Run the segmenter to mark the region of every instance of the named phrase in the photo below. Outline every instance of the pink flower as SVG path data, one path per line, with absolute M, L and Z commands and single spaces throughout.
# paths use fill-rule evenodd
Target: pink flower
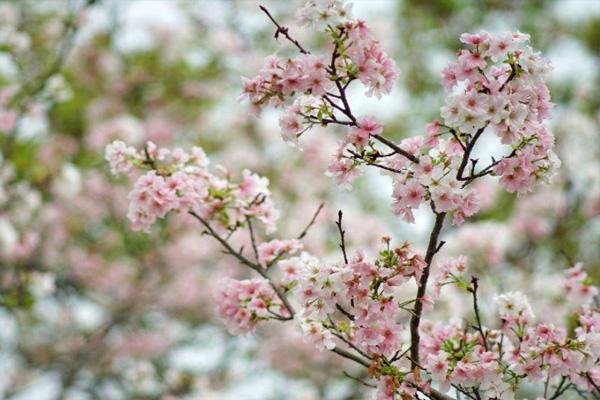
M 268 265 L 275 260 L 285 256 L 293 255 L 302 249 L 302 245 L 297 239 L 289 240 L 279 240 L 275 239 L 269 242 L 264 242 L 258 245 L 259 263 L 264 266 Z
M 254 331 L 260 321 L 269 320 L 272 316 L 269 311 L 282 315 L 287 313 L 285 307 L 278 301 L 273 290 L 266 279 L 259 278 L 248 280 L 236 280 L 227 278 L 221 281 L 217 286 L 215 294 L 215 301 L 217 308 L 217 313 L 224 321 L 229 330 L 234 334 L 240 334 Z

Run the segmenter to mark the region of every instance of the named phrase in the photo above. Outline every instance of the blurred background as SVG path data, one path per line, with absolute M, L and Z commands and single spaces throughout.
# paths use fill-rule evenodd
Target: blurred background
M 212 289 L 221 276 L 244 276 L 248 273 L 223 255 L 191 219 L 171 217 L 148 234 L 131 232 L 126 218 L 128 183 L 112 178 L 103 159 L 104 146 L 116 138 L 138 146 L 150 140 L 164 146 L 202 145 L 213 161 L 238 174 L 246 167 L 268 177 L 282 216 L 278 227 L 281 238 L 298 234 L 322 201 L 326 207 L 306 239 L 306 249 L 324 260 L 337 261 L 336 210 L 343 209 L 350 248 L 375 249 L 382 235 L 390 235 L 395 242 L 411 241 L 422 247 L 431 222 L 426 211 L 417 215 L 417 226 L 404 223 L 390 214 L 391 181 L 376 171 L 368 171 L 348 193 L 323 174 L 341 131 L 316 129 L 303 137 L 301 153 L 279 139 L 278 110 L 265 110 L 257 119 L 239 99 L 242 76 L 253 76 L 268 53 L 293 54 L 294 48 L 273 38 L 274 28 L 257 6 L 262 3 L 312 52 L 323 50 L 324 38 L 294 24 L 299 1 L 135 0 L 70 1 L 66 0 L 0 1 L 0 399 L 58 399 L 347 400 L 364 398 L 364 388 L 341 373 L 355 368 L 305 345 L 295 325 L 270 327 L 247 337 L 231 337 L 213 313 Z M 423 126 L 437 116 L 444 99 L 439 72 L 455 55 L 461 32 L 518 30 L 531 34 L 531 44 L 555 64 L 549 84 L 555 106 L 552 123 L 563 168 L 553 184 L 527 196 L 516 197 L 498 189 L 493 180 L 479 182 L 484 210 L 464 226 L 447 229 L 443 254 L 468 254 L 472 271 L 481 278 L 482 313 L 491 316 L 493 294 L 517 289 L 527 293 L 539 319 L 563 323 L 569 307 L 561 298 L 560 273 L 580 260 L 596 282 L 600 282 L 600 0 L 396 0 L 354 0 L 354 14 L 365 20 L 402 70 L 393 94 L 379 101 L 351 92 L 353 107 L 358 115 L 373 115 L 384 121 L 386 136 L 396 139 L 423 133 Z M 431 318 L 470 317 L 469 298 L 449 289 Z

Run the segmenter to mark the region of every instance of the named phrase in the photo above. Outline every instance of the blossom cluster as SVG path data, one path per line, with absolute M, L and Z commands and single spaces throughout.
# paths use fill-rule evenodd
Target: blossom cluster
M 292 255 L 303 249 L 303 246 L 301 242 L 295 239 L 289 240 L 283 240 L 275 239 L 268 242 L 264 242 L 259 245 L 257 249 L 258 253 L 258 262 L 262 265 L 269 266 L 284 256 Z
M 563 288 L 569 301 L 578 306 L 581 305 L 587 305 L 591 304 L 596 296 L 598 296 L 598 288 L 592 285 L 591 284 L 590 279 L 587 274 L 583 269 L 583 263 L 578 263 L 565 272 L 566 273 L 562 283 Z
M 220 175 L 211 173 L 208 169 L 209 161 L 202 149 L 195 146 L 189 154 L 180 149 L 171 150 L 158 147 L 150 141 L 142 152 L 120 141 L 116 141 L 107 146 L 105 156 L 113 173 L 130 175 L 147 170 L 143 174 L 139 175 L 129 196 L 129 209 L 128 216 L 132 223 L 132 229 L 148 231 L 158 218 L 163 218 L 168 212 L 192 212 L 207 220 L 214 220 L 226 229 L 232 229 L 245 223 L 247 218 L 255 218 L 263 222 L 268 230 L 273 230 L 278 216 L 270 196 L 267 179 L 244 169 L 241 182 L 233 183 L 230 174 L 222 167 L 215 168 Z
M 424 368 L 429 372 L 432 379 L 439 384 L 442 391 L 448 391 L 451 385 L 454 385 L 464 392 L 471 393 L 476 390 L 482 398 L 511 399 L 511 386 L 503 380 L 502 371 L 498 362 L 498 357 L 494 352 L 486 351 L 479 334 L 475 332 L 466 332 L 465 328 L 461 326 L 459 322 L 454 322 L 449 324 L 428 322 L 422 326 L 423 337 L 421 351 L 424 362 Z
M 259 278 L 244 280 L 238 280 L 227 278 L 218 283 L 215 296 L 216 309 L 217 313 L 225 322 L 229 330 L 234 334 L 239 334 L 253 332 L 256 328 L 259 322 L 268 320 L 275 316 L 288 316 L 288 311 L 285 307 L 278 299 L 267 279 Z
M 366 95 L 373 94 L 374 88 L 385 88 L 374 94 L 389 93 L 398 71 L 361 21 L 327 28 L 335 45 L 330 63 L 306 52 L 284 63 L 275 56 L 268 57 L 258 76 L 251 80 L 244 79 L 244 93 L 258 109 L 268 103 L 280 105 L 298 92 L 306 94 L 297 98 L 280 117 L 283 139 L 296 145 L 298 137 L 314 124 L 340 124 L 349 126 L 349 133 L 340 143 L 328 166 L 328 175 L 335 177 L 339 185 L 349 187 L 352 180 L 361 174 L 360 165 L 374 165 L 394 175 L 393 212 L 408 222 L 414 222 L 414 210 L 427 202 L 436 213 L 453 213 L 453 224 L 460 224 L 480 210 L 479 196 L 476 190 L 468 188 L 468 184 L 477 178 L 491 174 L 500 176 L 500 182 L 508 192 L 527 193 L 536 183 L 549 181 L 560 163 L 553 151 L 554 137 L 543 121 L 549 118 L 552 105 L 545 80 L 551 65 L 528 45 L 528 36 L 518 32 L 496 35 L 485 32 L 461 35 L 461 41 L 473 48 L 459 51 L 457 62 L 443 69 L 443 83 L 449 93 L 441 112 L 442 121 L 433 121 L 425 127 L 426 135 L 405 139 L 397 146 L 391 146 L 395 151 L 387 155 L 375 146 L 375 138 L 389 146 L 389 142 L 381 140 L 382 126 L 374 117 L 355 118 L 346 99 L 346 88 L 355 78 L 371 89 Z M 470 158 L 478 139 L 488 131 L 494 131 L 502 143 L 511 147 L 511 153 L 476 172 L 477 161 Z M 324 18 L 338 9 L 338 2 L 313 2 L 307 8 L 322 6 Z M 358 46 L 365 41 L 371 45 Z M 304 10 L 302 15 L 313 15 Z
M 298 21 L 302 26 L 313 27 L 319 30 L 324 30 L 329 26 L 334 26 L 343 25 L 352 21 L 352 4 L 339 0 L 310 0 L 305 3 L 303 7 L 299 9 L 297 15 Z
M 311 263 L 304 264 L 295 293 L 296 299 L 301 305 L 300 317 L 305 337 L 320 349 L 336 347 L 335 338 L 370 358 L 385 360 L 393 371 L 388 374 L 383 373 L 377 378 L 381 381 L 388 381 L 390 374 L 394 375 L 401 372 L 391 365 L 406 343 L 407 325 L 399 321 L 408 316 L 407 308 L 414 300 L 403 301 L 398 295 L 397 289 L 408 281 L 413 279 L 418 283 L 426 265 L 422 257 L 413 251 L 408 243 L 396 248 L 391 248 L 386 237 L 385 247 L 374 262 L 367 261 L 364 254 L 359 251 L 348 262 L 341 265 L 322 265 Z M 403 371 L 403 376 L 411 371 Z M 382 390 L 386 387 L 383 383 Z
M 457 321 L 447 324 L 429 322 L 422 326 L 423 341 L 420 352 L 425 360 L 424 368 L 443 391 L 448 391 L 451 386 L 463 393 L 476 394 L 482 398 L 513 399 L 517 388 L 524 382 L 546 382 L 555 385 L 557 392 L 563 385 L 559 383 L 567 379 L 581 391 L 589 391 L 600 382 L 600 371 L 598 367 L 600 356 L 600 312 L 586 304 L 578 314 L 578 324 L 573 336 L 568 334 L 566 328 L 547 323 L 534 323 L 535 316 L 527 299 L 521 292 L 511 292 L 496 296 L 495 301 L 502 324 L 501 331 L 482 327 L 478 330 L 470 330 Z
M 435 212 L 440 213 L 453 212 L 453 224 L 460 224 L 467 218 L 477 213 L 480 209 L 479 194 L 475 189 L 464 188 L 463 184 L 456 178 L 456 171 L 460 168 L 464 155 L 463 150 L 455 139 L 446 139 L 427 140 L 420 135 L 403 141 L 399 144 L 415 154 L 421 153 L 418 164 L 414 163 L 402 156 L 397 155 L 391 158 L 387 163 L 393 169 L 402 172 L 394 176 L 393 203 L 393 212 L 407 222 L 415 223 L 413 211 L 417 209 L 424 203 L 430 203 Z
M 444 86 L 450 93 L 441 111 L 445 127 L 460 137 L 479 134 L 489 128 L 503 143 L 512 147 L 513 156 L 502 159 L 494 168 L 494 173 L 501 176 L 500 182 L 508 192 L 528 192 L 536 182 L 548 180 L 556 170 L 558 160 L 552 149 L 555 137 L 542 123 L 550 117 L 551 102 L 549 92 L 545 83 L 551 64 L 528 45 L 529 35 L 518 32 L 495 35 L 482 31 L 475 34 L 462 34 L 460 40 L 471 48 L 459 50 L 457 62 L 448 65 L 442 72 Z
M 315 21 L 324 22 L 335 48 L 331 62 L 325 56 L 316 56 L 304 51 L 299 56 L 283 60 L 274 55 L 267 57 L 258 75 L 251 79 L 243 78 L 243 96 L 249 99 L 254 109 L 259 110 L 266 105 L 283 106 L 287 100 L 295 97 L 295 102 L 286 108 L 279 121 L 284 141 L 295 145 L 299 136 L 312 125 L 326 123 L 333 117 L 337 105 L 333 105 L 331 91 L 335 88 L 339 89 L 358 79 L 366 88 L 366 95 L 380 97 L 384 94 L 389 94 L 399 73 L 393 60 L 385 53 L 380 44 L 373 36 L 363 20 L 353 20 L 347 11 L 348 7 L 342 1 L 323 1 L 309 2 L 301 12 L 300 22 Z
M 453 223 L 458 224 L 479 210 L 478 193 L 465 186 L 474 179 L 492 173 L 501 177 L 500 182 L 508 192 L 528 192 L 536 182 L 546 182 L 552 177 L 560 162 L 552 150 L 555 138 L 543 123 L 548 117 L 551 106 L 548 90 L 545 84 L 549 63 L 527 45 L 528 36 L 520 33 L 509 33 L 497 36 L 482 32 L 475 34 L 463 34 L 460 40 L 473 48 L 459 51 L 458 60 L 443 70 L 443 84 L 450 92 L 441 111 L 443 122 L 434 121 L 426 126 L 426 135 L 409 138 L 400 143 L 400 147 L 419 157 L 417 164 L 399 153 L 385 163 L 390 169 L 403 171 L 394 179 L 394 212 L 409 222 L 414 222 L 413 212 L 423 202 L 431 201 L 437 212 L 454 212 Z M 493 131 L 504 144 L 512 146 L 510 154 L 476 172 L 476 162 L 469 158 L 477 140 L 489 130 Z
M 396 317 L 401 310 L 394 290 L 413 277 L 417 283 L 425 266 L 422 256 L 412 251 L 410 244 L 406 243 L 394 250 L 387 245 L 380 253 L 378 258 L 372 263 L 367 261 L 364 254 L 359 250 L 347 264 L 326 266 L 306 264 L 304 270 L 300 274 L 297 291 L 298 302 L 303 306 L 302 313 L 305 324 L 317 323 L 324 329 L 343 335 L 346 339 L 366 353 L 390 356 L 399 349 L 401 326 L 396 323 Z M 340 315 L 344 323 L 335 323 Z

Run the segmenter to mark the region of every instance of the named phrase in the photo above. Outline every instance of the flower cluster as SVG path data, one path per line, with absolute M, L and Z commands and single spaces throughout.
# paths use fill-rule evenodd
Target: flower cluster
M 520 32 L 495 35 L 483 31 L 476 34 L 461 34 L 461 41 L 471 47 L 459 51 L 457 62 L 451 64 L 443 70 L 443 85 L 451 92 L 441 110 L 445 126 L 459 136 L 476 135 L 489 128 L 500 138 L 502 143 L 512 147 L 512 157 L 506 157 L 494 167 L 494 173 L 501 176 L 501 183 L 508 192 L 528 192 L 536 182 L 549 180 L 558 165 L 557 157 L 552 151 L 554 137 L 543 122 L 550 117 L 549 111 L 552 106 L 548 89 L 545 83 L 551 64 L 528 45 L 529 36 Z
M 447 391 L 453 385 L 463 392 L 469 393 L 476 391 L 483 398 L 512 399 L 512 390 L 510 384 L 504 381 L 497 355 L 493 352 L 486 350 L 478 333 L 468 332 L 457 322 L 452 324 L 434 323 L 428 323 L 423 326 L 423 338 L 421 352 L 425 363 L 424 367 L 430 374 L 432 379 L 440 384 L 440 390 Z
M 365 95 L 378 97 L 390 93 L 398 73 L 395 63 L 383 50 L 380 44 L 372 35 L 364 21 L 351 19 L 348 12 L 348 8 L 343 2 L 336 0 L 319 1 L 309 3 L 301 12 L 301 22 L 325 22 L 327 31 L 335 47 L 330 63 L 325 57 L 312 55 L 303 50 L 300 56 L 283 60 L 274 55 L 267 57 L 258 75 L 251 79 L 243 78 L 244 97 L 248 98 L 256 112 L 266 105 L 283 106 L 286 100 L 300 94 L 281 116 L 279 122 L 284 140 L 295 145 L 299 136 L 314 124 L 324 124 L 333 121 L 337 106 L 332 99 L 332 89 L 341 89 L 354 80 L 360 80 L 367 90 Z
M 215 297 L 216 307 L 217 314 L 224 320 L 229 330 L 234 334 L 239 334 L 253 332 L 259 322 L 269 320 L 275 317 L 286 316 L 288 311 L 282 303 L 278 301 L 274 291 L 266 279 L 258 278 L 246 280 L 224 279 L 218 286 Z
M 436 212 L 441 213 L 453 212 L 453 224 L 460 224 L 467 218 L 478 212 L 480 208 L 478 192 L 464 188 L 462 184 L 456 177 L 456 171 L 460 168 L 464 155 L 461 147 L 455 139 L 437 139 L 435 145 L 421 136 L 403 140 L 400 144 L 416 154 L 421 152 L 418 165 L 397 154 L 386 163 L 393 169 L 402 172 L 394 176 L 393 205 L 393 212 L 402 217 L 406 222 L 415 223 L 413 211 L 419 208 L 422 203 L 430 203 Z
M 138 177 L 129 196 L 130 202 L 128 216 L 132 223 L 132 229 L 149 231 L 157 218 L 163 218 L 168 212 L 192 212 L 207 220 L 214 220 L 224 228 L 229 229 L 244 224 L 247 218 L 255 218 L 263 222 L 269 230 L 274 230 L 278 214 L 270 198 L 267 179 L 244 170 L 241 182 L 233 183 L 230 178 L 230 174 L 221 167 L 222 177 L 212 174 L 208 169 L 209 162 L 203 150 L 195 146 L 189 154 L 180 149 L 170 150 L 158 147 L 151 142 L 140 152 L 120 141 L 116 141 L 107 146 L 105 154 L 113 173 L 130 175 L 139 170 L 148 170 Z
M 422 327 L 423 338 L 421 352 L 426 361 L 424 367 L 433 381 L 437 382 L 442 390 L 447 391 L 452 385 L 458 392 L 475 394 L 479 398 L 513 399 L 517 388 L 525 381 L 530 383 L 546 382 L 546 389 L 551 383 L 559 394 L 566 379 L 579 390 L 590 391 L 600 382 L 600 370 L 597 363 L 600 358 L 600 315 L 597 310 L 586 305 L 578 315 L 578 325 L 572 337 L 565 328 L 546 323 L 533 324 L 534 315 L 526 297 L 519 291 L 496 296 L 498 313 L 502 321 L 501 331 L 482 328 L 470 331 L 457 322 L 446 324 L 429 322 Z
M 569 301 L 576 305 L 590 304 L 598 294 L 598 288 L 591 285 L 590 280 L 587 274 L 583 269 L 583 263 L 577 263 L 576 265 L 566 271 L 565 277 L 563 281 L 563 288 Z
M 408 385 L 410 370 L 401 371 L 398 366 L 393 365 L 406 342 L 407 325 L 400 320 L 409 316 L 407 307 L 415 300 L 403 301 L 399 298 L 397 288 L 412 279 L 418 282 L 426 265 L 422 257 L 411 250 L 408 242 L 397 248 L 390 248 L 389 239 L 384 238 L 385 247 L 374 262 L 368 262 L 362 252 L 357 252 L 349 262 L 339 265 L 329 265 L 325 266 L 313 263 L 305 263 L 296 290 L 296 299 L 301 305 L 300 318 L 306 338 L 320 349 L 336 347 L 336 339 L 370 359 L 381 360 L 388 368 L 374 368 L 373 378 L 378 379 L 380 388 L 376 398 L 393 398 L 380 396 L 387 392 L 394 394 L 398 391 L 413 392 L 414 388 Z
M 529 324 L 535 317 L 528 301 L 524 294 L 520 292 L 509 292 L 495 297 L 494 299 L 498 309 L 498 313 L 503 322 L 503 326 L 507 328 L 521 329 Z
M 283 240 L 275 239 L 268 242 L 261 243 L 258 247 L 258 260 L 261 265 L 269 266 L 284 256 L 292 255 L 303 249 L 303 244 L 298 240 Z
M 441 293 L 441 289 L 444 285 L 453 284 L 464 287 L 465 283 L 463 276 L 468 266 L 468 259 L 464 256 L 459 256 L 455 259 L 447 258 L 439 260 L 436 264 L 434 282 L 434 298 L 439 298 Z
M 314 27 L 320 30 L 324 30 L 329 26 L 338 26 L 352 21 L 352 5 L 340 0 L 311 0 L 306 2 L 304 6 L 297 12 L 298 22 L 303 26 Z
M 312 326 L 319 325 L 316 338 L 320 338 L 322 329 L 342 338 L 366 353 L 391 357 L 401 346 L 401 334 L 404 328 L 397 323 L 397 318 L 402 309 L 394 289 L 413 278 L 418 282 L 425 265 L 422 257 L 412 251 L 407 242 L 400 247 L 392 249 L 388 245 L 381 251 L 377 260 L 373 263 L 366 261 L 362 252 L 357 252 L 348 263 L 341 265 L 321 266 L 308 264 L 301 272 L 297 290 L 298 301 L 303 306 L 302 313 L 303 323 Z

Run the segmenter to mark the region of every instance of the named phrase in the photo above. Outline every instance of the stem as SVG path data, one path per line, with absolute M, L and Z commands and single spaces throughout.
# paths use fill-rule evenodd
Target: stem
M 288 32 L 288 28 L 283 26 L 279 24 L 265 7 L 259 4 L 259 7 L 269 18 L 277 28 L 277 29 L 274 35 L 275 39 L 277 39 L 280 33 L 289 41 L 295 45 L 302 54 L 310 54 L 310 52 L 304 49 L 300 43 L 296 40 L 291 37 Z
M 419 159 L 405 150 L 401 148 L 397 145 L 388 139 L 378 134 L 374 134 L 376 135 L 370 135 L 375 138 L 400 154 L 407 158 L 411 161 L 418 164 L 419 163 Z
M 366 361 L 359 357 L 345 350 L 336 347 L 331 350 L 331 351 L 345 358 L 356 362 L 362 365 L 367 368 L 370 368 L 370 364 Z
M 472 277 L 471 282 L 474 287 L 470 290 L 473 296 L 473 305 L 476 319 L 477 323 L 477 329 L 482 339 L 484 346 L 485 350 L 488 351 L 487 339 L 483 331 L 479 310 L 478 303 L 477 295 L 478 285 L 478 277 Z
M 316 221 L 317 218 L 323 208 L 325 204 L 326 203 L 321 203 L 313 216 L 306 227 L 304 229 L 297 237 L 298 241 L 304 238 L 308 232 L 308 231 Z
M 487 126 L 487 124 L 480 128 L 479 128 L 473 137 L 468 143 L 462 159 L 461 163 L 457 172 L 456 179 L 460 181 L 467 180 L 469 179 L 462 176 L 467 165 L 469 160 L 470 155 L 477 141 Z
M 246 219 L 248 227 L 250 237 L 253 250 L 255 257 L 256 262 L 259 263 L 259 256 L 256 241 L 252 224 L 251 220 L 247 215 Z
M 423 308 L 422 298 L 425 296 L 432 261 L 438 249 L 438 239 L 443 226 L 446 215 L 446 213 L 436 213 L 436 217 L 429 241 L 425 260 L 426 266 L 420 280 L 413 314 L 410 321 L 411 341 L 411 366 L 413 370 L 419 362 L 419 349 L 420 339 L 419 328 L 421 316 Z
M 340 238 L 340 242 L 339 247 L 341 248 L 343 255 L 345 263 L 348 264 L 348 259 L 345 244 L 345 230 L 343 230 L 342 225 L 342 220 L 343 214 L 341 210 L 339 210 L 338 213 L 338 220 L 336 223 L 339 232 Z

